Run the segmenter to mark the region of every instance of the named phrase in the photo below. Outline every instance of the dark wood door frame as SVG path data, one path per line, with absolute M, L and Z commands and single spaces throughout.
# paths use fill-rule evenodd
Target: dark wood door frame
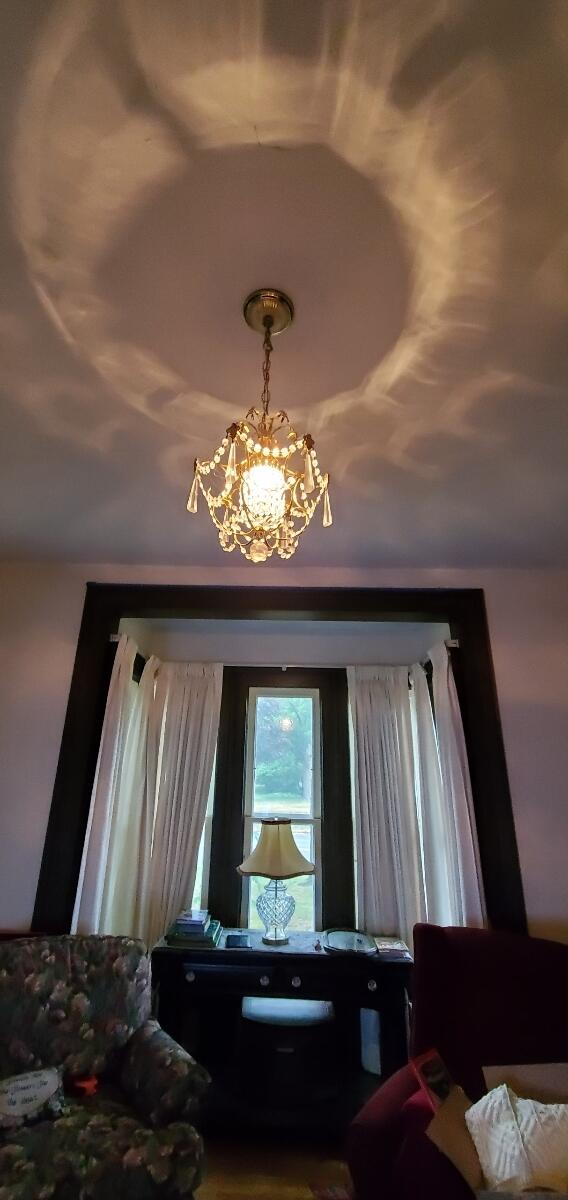
M 105 584 L 88 583 L 38 884 L 32 930 L 63 932 L 70 928 L 114 648 L 109 644 L 123 617 L 160 618 L 398 621 L 447 622 L 460 647 L 455 667 L 467 746 L 489 923 L 495 928 L 526 931 L 526 914 L 483 592 L 479 589 L 352 589 Z

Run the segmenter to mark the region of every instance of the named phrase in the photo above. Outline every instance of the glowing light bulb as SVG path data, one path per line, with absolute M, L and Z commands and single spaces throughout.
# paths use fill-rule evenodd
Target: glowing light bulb
M 242 498 L 252 524 L 256 527 L 273 526 L 278 524 L 284 515 L 286 508 L 286 479 L 281 469 L 269 463 L 261 463 L 253 466 L 244 472 L 242 479 Z

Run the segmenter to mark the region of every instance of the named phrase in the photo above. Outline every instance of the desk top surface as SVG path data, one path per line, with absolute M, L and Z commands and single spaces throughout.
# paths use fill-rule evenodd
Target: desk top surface
M 268 945 L 262 941 L 262 930 L 225 928 L 218 944 L 215 948 L 204 945 L 176 946 L 168 945 L 163 938 L 155 947 L 156 951 L 171 951 L 178 953 L 191 954 L 195 952 L 214 955 L 220 951 L 231 956 L 245 956 L 253 952 L 260 952 L 264 955 L 291 956 L 306 956 L 319 959 L 348 959 L 366 963 L 389 962 L 409 966 L 412 960 L 393 956 L 389 953 L 376 952 L 372 954 L 349 952 L 343 954 L 325 951 L 322 933 L 311 931 L 290 931 L 289 942 L 283 945 Z M 230 933 L 248 933 L 250 945 L 246 947 L 226 947 L 226 936 Z

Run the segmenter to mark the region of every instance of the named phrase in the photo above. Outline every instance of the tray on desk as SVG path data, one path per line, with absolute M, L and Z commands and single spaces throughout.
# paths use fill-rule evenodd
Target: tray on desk
M 356 930 L 342 929 L 329 929 L 323 933 L 323 945 L 326 952 L 341 954 L 361 954 L 365 955 L 376 954 L 374 939 L 367 934 Z

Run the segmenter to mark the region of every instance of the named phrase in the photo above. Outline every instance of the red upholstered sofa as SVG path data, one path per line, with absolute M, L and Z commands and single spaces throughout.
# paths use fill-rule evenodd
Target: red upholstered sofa
M 482 1066 L 539 1062 L 568 1062 L 568 945 L 518 934 L 418 924 L 414 931 L 413 1013 L 411 1039 L 412 1056 L 434 1047 L 440 1052 L 454 1078 L 474 1100 L 484 1093 Z M 348 1135 L 347 1156 L 358 1200 L 468 1200 L 474 1195 L 453 1166 L 427 1138 L 424 1131 L 432 1116 L 410 1067 L 404 1067 L 385 1082 L 371 1098 L 351 1124 Z

